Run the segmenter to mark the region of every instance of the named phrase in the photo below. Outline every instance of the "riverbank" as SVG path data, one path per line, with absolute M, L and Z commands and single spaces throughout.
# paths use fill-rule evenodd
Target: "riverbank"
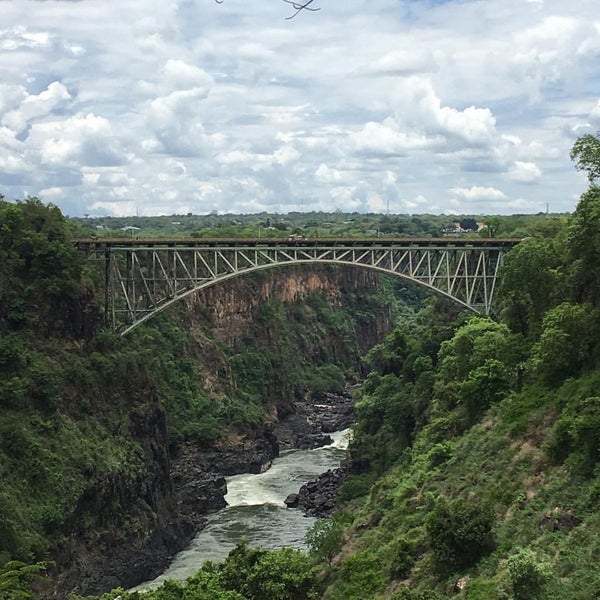
M 178 456 L 171 459 L 170 477 L 177 506 L 176 517 L 167 530 L 154 532 L 153 538 L 157 543 L 133 548 L 106 558 L 102 570 L 96 571 L 91 564 L 87 566 L 92 575 L 84 581 L 79 580 L 76 572 L 66 574 L 60 585 L 66 596 L 70 590 L 80 594 L 97 594 L 116 587 L 132 588 L 141 583 L 155 578 L 165 571 L 173 556 L 189 545 L 196 535 L 206 527 L 208 516 L 226 507 L 227 486 L 225 477 L 246 473 L 258 474 L 267 471 L 279 453 L 292 449 L 308 450 L 332 444 L 330 433 L 345 429 L 353 423 L 355 417 L 353 403 L 349 389 L 345 394 L 320 393 L 288 405 L 252 438 L 230 440 L 210 449 L 204 449 L 191 445 L 184 446 Z M 298 488 L 307 481 L 298 481 Z

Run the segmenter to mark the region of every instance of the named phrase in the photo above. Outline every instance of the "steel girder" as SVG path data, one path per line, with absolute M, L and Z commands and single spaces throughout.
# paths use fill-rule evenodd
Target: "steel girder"
M 435 244 L 430 240 L 422 244 L 405 244 L 385 243 L 361 245 L 355 241 L 334 246 L 315 243 L 308 245 L 288 244 L 263 244 L 204 247 L 200 246 L 112 245 L 105 250 L 106 272 L 106 311 L 114 330 L 126 334 L 140 324 L 184 297 L 198 290 L 246 273 L 279 266 L 297 264 L 322 264 L 345 265 L 368 268 L 398 276 L 445 296 L 475 312 L 490 314 L 498 273 L 504 254 L 511 246 L 505 243 L 469 244 Z

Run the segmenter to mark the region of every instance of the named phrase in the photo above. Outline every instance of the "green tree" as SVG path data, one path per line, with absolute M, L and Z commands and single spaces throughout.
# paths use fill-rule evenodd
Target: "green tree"
M 597 314 L 589 304 L 575 304 L 565 302 L 550 310 L 543 319 L 542 330 L 539 340 L 532 349 L 532 363 L 535 370 L 546 383 L 553 385 L 561 382 L 564 378 L 577 375 L 585 366 L 593 364 L 597 343 L 598 326 L 597 321 Z
M 245 600 L 245 597 L 238 592 L 233 590 L 225 590 L 222 586 L 217 566 L 205 562 L 205 565 L 195 574 L 187 580 L 184 596 L 185 600 Z
M 407 357 L 408 351 L 408 333 L 401 328 L 396 328 L 386 336 L 383 342 L 374 346 L 367 355 L 366 362 L 372 369 L 382 375 L 393 374 L 399 375 L 402 369 L 403 364 Z
M 600 187 L 592 185 L 581 197 L 571 220 L 567 241 L 569 256 L 572 263 L 572 277 L 578 301 L 589 301 L 596 306 L 600 305 Z
M 595 136 L 591 134 L 586 134 L 577 139 L 570 153 L 571 160 L 576 161 L 576 170 L 586 171 L 588 176 L 588 180 L 592 183 L 600 177 L 600 142 L 599 133 Z
M 475 219 L 471 217 L 464 217 L 459 221 L 460 227 L 464 230 L 469 231 L 476 231 L 477 229 L 477 223 Z
M 55 205 L 44 205 L 37 197 L 13 203 L 0 200 L 0 265 L 0 324 L 13 328 L 31 327 L 43 334 L 58 329 L 68 330 L 67 320 L 73 323 L 73 312 L 81 313 L 80 296 L 82 290 L 81 282 L 84 260 L 72 242 L 72 228 Z
M 499 217 L 489 217 L 484 220 L 485 227 L 481 232 L 483 236 L 487 237 L 494 238 L 498 236 L 501 230 L 503 223 L 502 219 Z
M 316 597 L 316 583 L 313 571 L 313 564 L 311 559 L 301 551 L 291 548 L 285 548 L 270 551 L 263 548 L 251 548 L 243 541 L 234 548 L 219 568 L 220 580 L 224 589 L 232 590 L 240 593 L 249 600 L 262 600 L 266 598 L 273 600 L 309 600 Z
M 514 368 L 520 359 L 519 352 L 519 339 L 512 335 L 507 325 L 493 321 L 492 319 L 480 317 L 472 317 L 462 326 L 458 328 L 452 339 L 442 342 L 439 353 L 439 382 L 442 387 L 447 383 L 453 382 L 459 383 L 467 379 L 472 370 L 482 366 L 490 359 L 498 359 L 510 370 Z
M 460 398 L 465 407 L 469 424 L 474 424 L 490 406 L 503 398 L 509 390 L 509 374 L 504 364 L 496 359 L 487 359 L 482 365 L 477 367 L 470 372 L 468 377 L 460 387 Z
M 305 538 L 308 547 L 309 555 L 317 561 L 327 561 L 330 565 L 332 558 L 341 551 L 343 529 L 341 525 L 332 519 L 318 519 L 307 532 Z
M 445 499 L 439 499 L 426 520 L 426 529 L 431 550 L 436 567 L 442 572 L 449 572 L 474 565 L 479 559 L 487 554 L 493 549 L 494 539 L 492 531 L 493 517 L 491 510 L 486 506 L 473 501 L 458 499 L 448 503 Z
M 564 260 L 561 251 L 561 245 L 556 240 L 528 238 L 519 244 L 507 254 L 500 274 L 501 278 L 499 303 L 502 316 L 512 330 L 527 336 L 539 334 L 542 320 L 546 311 L 567 295 L 563 264 Z

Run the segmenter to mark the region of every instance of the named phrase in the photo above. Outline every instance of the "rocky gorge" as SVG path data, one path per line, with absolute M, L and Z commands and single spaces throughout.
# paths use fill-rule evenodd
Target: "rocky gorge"
M 361 375 L 361 358 L 393 325 L 393 306 L 377 295 L 379 281 L 375 273 L 325 269 L 317 273 L 306 270 L 268 274 L 256 279 L 233 281 L 225 290 L 207 289 L 173 311 L 156 330 L 151 328 L 118 347 L 126 349 L 133 362 L 128 373 L 124 372 L 126 390 L 115 380 L 111 412 L 107 412 L 104 396 L 97 398 L 98 410 L 104 412 L 108 428 L 132 446 L 132 460 L 125 459 L 121 472 L 116 471 L 89 482 L 52 553 L 51 590 L 41 596 L 63 599 L 71 593 L 83 595 L 99 594 L 116 587 L 130 588 L 161 573 L 172 556 L 185 547 L 204 525 L 206 514 L 224 507 L 225 475 L 266 470 L 282 448 L 315 448 L 330 443 L 329 433 L 346 427 L 355 419 L 350 395 L 326 392 L 329 380 L 301 379 L 312 370 L 318 373 L 341 372 L 344 367 L 355 381 Z M 189 411 L 182 420 L 177 413 L 181 406 L 175 381 L 163 390 L 150 380 L 130 377 L 137 370 L 135 350 L 145 338 L 160 347 L 163 333 L 170 336 L 185 336 L 176 359 L 198 372 L 200 393 L 212 396 L 221 407 L 237 389 L 250 390 L 267 409 L 261 424 L 248 426 L 230 425 L 223 436 L 210 443 L 197 443 L 178 433 L 179 426 L 189 427 Z M 248 383 L 254 379 L 260 384 L 255 393 Z M 248 355 L 256 362 L 246 365 L 243 361 Z M 205 427 L 200 420 L 190 427 Z M 165 401 L 164 394 L 176 394 Z M 309 390 L 316 384 L 321 391 Z M 324 365 L 314 370 L 310 365 Z M 208 414 L 209 424 L 215 416 Z
M 230 447 L 204 451 L 191 447 L 186 448 L 178 458 L 173 461 L 172 477 L 180 513 L 193 523 L 196 532 L 202 528 L 206 514 L 224 507 L 227 490 L 225 476 L 247 473 L 260 473 L 269 468 L 273 459 L 278 456 L 280 448 L 295 449 L 312 449 L 331 443 L 330 433 L 348 428 L 354 422 L 355 416 L 353 401 L 349 390 L 343 394 L 324 393 L 312 395 L 300 402 L 295 403 L 291 411 L 284 415 L 253 440 L 240 441 Z M 324 474 L 315 481 L 309 482 L 299 490 L 297 503 L 285 501 L 290 508 L 298 508 L 311 516 L 328 516 L 333 510 L 335 493 L 343 481 L 344 468 L 334 470 L 335 476 L 329 472 Z
M 99 563 L 94 552 L 82 551 L 83 546 L 76 533 L 65 548 L 72 568 L 63 570 L 59 577 L 56 597 L 65 597 L 71 593 L 83 595 L 99 593 L 115 587 L 130 588 L 161 573 L 173 555 L 186 546 L 205 525 L 207 515 L 224 508 L 227 489 L 225 477 L 245 473 L 258 473 L 266 471 L 282 449 L 312 449 L 331 443 L 330 433 L 348 428 L 354 421 L 354 409 L 350 388 L 343 394 L 326 393 L 310 395 L 305 399 L 286 405 L 285 412 L 250 439 L 238 439 L 211 449 L 201 449 L 192 445 L 185 446 L 178 455 L 171 460 L 169 476 L 164 479 L 172 482 L 172 495 L 175 505 L 168 508 L 174 517 L 160 528 L 156 527 L 148 532 L 148 536 L 120 551 L 110 551 L 108 546 L 113 540 L 98 538 L 98 548 L 104 551 L 103 560 Z M 298 508 L 310 516 L 328 516 L 334 507 L 333 498 L 343 479 L 336 475 L 335 485 L 329 472 L 301 487 L 297 503 L 285 502 L 290 509 Z

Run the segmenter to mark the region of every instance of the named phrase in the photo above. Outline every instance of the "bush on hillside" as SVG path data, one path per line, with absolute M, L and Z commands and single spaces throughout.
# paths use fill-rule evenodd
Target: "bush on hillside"
M 568 459 L 572 466 L 579 472 L 585 475 L 591 475 L 600 460 L 600 397 L 589 397 L 570 404 L 551 430 L 546 447 L 546 452 L 555 463 L 561 463 Z
M 529 549 L 519 549 L 516 553 L 510 556 L 507 564 L 511 588 L 515 600 L 532 600 L 540 597 L 544 591 L 545 586 L 550 576 L 549 565 L 539 561 L 535 553 Z
M 493 516 L 488 506 L 471 501 L 460 499 L 449 502 L 444 499 L 439 499 L 436 503 L 432 511 L 426 519 L 426 530 L 435 566 L 441 572 L 452 572 L 458 569 L 472 566 L 493 549 L 494 541 L 492 530 L 493 522 Z

